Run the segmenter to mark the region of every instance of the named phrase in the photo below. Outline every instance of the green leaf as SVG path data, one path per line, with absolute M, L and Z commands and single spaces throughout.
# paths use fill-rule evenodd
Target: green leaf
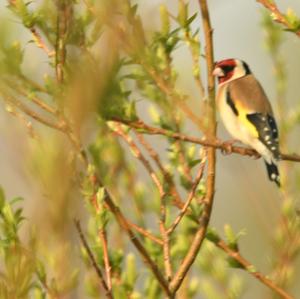
M 197 13 L 195 13 L 195 14 L 191 16 L 191 17 L 187 19 L 186 23 L 186 27 L 190 25 L 196 18 L 197 17 Z
M 169 33 L 170 29 L 170 25 L 169 16 L 167 8 L 164 4 L 161 4 L 159 8 L 160 8 L 160 12 L 161 26 L 162 29 L 161 30 L 163 35 L 167 35 Z
M 129 253 L 126 258 L 126 269 L 123 273 L 123 279 L 125 283 L 125 288 L 126 286 L 127 291 L 132 292 L 134 288 L 135 283 L 137 279 L 137 273 L 135 257 L 132 253 Z
M 216 244 L 220 241 L 220 238 L 215 228 L 209 227 L 208 228 L 206 234 L 206 238 L 210 241 Z
M 24 198 L 22 197 L 17 197 L 13 198 L 11 201 L 10 199 L 10 204 L 13 205 L 19 202 L 24 201 Z
M 300 23 L 300 19 L 299 18 L 296 14 L 293 9 L 289 7 L 289 8 L 287 9 L 286 18 L 289 23 L 293 28 L 293 30 L 295 30 L 299 27 Z
M 13 212 L 10 205 L 7 202 L 2 209 L 2 216 L 6 223 L 11 224 L 15 224 L 15 220 Z
M 188 161 L 189 167 L 192 168 L 197 165 L 203 160 L 201 159 L 196 159 Z
M 238 236 L 234 234 L 234 233 L 230 225 L 229 224 L 225 224 L 224 226 L 224 230 L 225 236 L 227 240 L 228 245 L 232 250 L 237 251 L 238 251 L 238 245 L 237 240 L 238 242 Z
M 39 260 L 37 260 L 36 263 L 36 273 L 38 277 L 41 282 L 46 282 L 47 278 L 46 270 L 44 264 Z
M 23 61 L 23 50 L 21 46 L 20 42 L 16 41 L 11 44 L 11 45 L 7 47 L 3 47 L 2 49 L 4 56 L 3 61 L 5 68 L 5 70 L 9 73 L 17 74 L 21 74 L 21 65 Z
M 244 267 L 240 262 L 235 259 L 231 257 L 227 257 L 227 261 L 230 267 L 234 268 L 243 269 L 244 269 Z
M 4 205 L 6 200 L 5 195 L 4 188 L 3 190 L 2 186 L 0 186 L 0 211 L 1 211 Z
M 182 0 L 180 0 L 179 3 L 179 10 L 177 19 L 179 23 L 183 28 L 186 27 L 188 12 L 188 4 L 187 4 Z

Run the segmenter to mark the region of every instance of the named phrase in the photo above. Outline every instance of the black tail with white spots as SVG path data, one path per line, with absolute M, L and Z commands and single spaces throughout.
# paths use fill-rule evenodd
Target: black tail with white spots
M 280 177 L 277 165 L 273 163 L 274 162 L 269 163 L 265 161 L 266 166 L 268 174 L 270 180 L 275 182 L 276 183 L 279 188 L 280 186 Z

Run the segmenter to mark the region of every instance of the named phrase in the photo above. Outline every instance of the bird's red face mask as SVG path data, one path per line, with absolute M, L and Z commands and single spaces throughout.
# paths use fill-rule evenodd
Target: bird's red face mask
M 219 84 L 220 84 L 229 80 L 234 74 L 234 70 L 236 66 L 236 61 L 233 59 L 228 59 L 226 60 L 225 60 L 218 62 L 215 63 L 215 67 L 213 73 L 213 75 L 217 77 L 218 79 Z

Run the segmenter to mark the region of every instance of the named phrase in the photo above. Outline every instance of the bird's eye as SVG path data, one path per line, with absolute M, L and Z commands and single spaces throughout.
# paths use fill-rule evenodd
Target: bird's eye
M 225 72 L 223 73 L 228 73 L 232 71 L 233 71 L 233 70 L 235 66 L 231 65 L 226 65 L 222 67 L 223 71 Z

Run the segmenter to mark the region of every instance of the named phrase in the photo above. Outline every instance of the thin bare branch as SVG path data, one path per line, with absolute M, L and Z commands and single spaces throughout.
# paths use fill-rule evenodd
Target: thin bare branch
M 113 299 L 113 296 L 111 291 L 105 281 L 101 270 L 97 264 L 97 263 L 93 254 L 85 238 L 81 228 L 80 221 L 78 220 L 74 220 L 75 225 L 83 246 L 85 249 L 88 255 L 92 265 L 96 273 L 105 292 L 106 297 L 110 299 Z
M 131 227 L 135 230 L 141 234 L 145 237 L 148 238 L 156 243 L 160 245 L 163 245 L 163 241 L 159 238 L 155 236 L 151 233 L 143 228 L 139 226 L 127 219 L 127 221 L 130 227 Z
M 27 99 L 35 104 L 40 108 L 47 112 L 51 113 L 51 114 L 55 115 L 57 111 L 57 109 L 51 106 L 37 96 L 36 95 L 32 96 L 25 88 L 20 86 L 21 85 L 16 84 L 16 82 L 12 82 L 11 80 L 4 80 L 5 84 L 10 87 L 12 91 L 15 91 L 26 98 Z
M 13 106 L 20 110 L 24 113 L 30 117 L 43 124 L 51 128 L 64 132 L 66 132 L 66 125 L 64 121 L 54 122 L 37 113 L 29 108 L 24 104 L 20 101 L 10 95 L 6 94 L 5 95 L 2 91 L 3 98 L 8 104 Z
M 72 4 L 71 4 L 66 1 L 57 1 L 57 7 L 58 11 L 57 18 L 57 30 L 55 58 L 55 64 L 56 76 L 58 83 L 63 83 L 64 81 L 64 67 L 66 59 L 66 37 L 68 30 L 68 24 L 70 20 L 72 9 Z
M 178 215 L 175 219 L 171 226 L 168 228 L 167 233 L 170 234 L 173 232 L 182 219 L 186 212 L 192 200 L 195 196 L 195 193 L 199 184 L 200 181 L 203 176 L 204 168 L 205 164 L 205 160 L 203 160 L 200 166 L 196 177 L 190 192 L 186 201 L 183 207 L 180 211 Z
M 106 232 L 104 228 L 102 226 L 99 231 L 99 237 L 102 245 L 103 251 L 103 255 L 104 265 L 106 276 L 107 286 L 110 291 L 112 290 L 112 283 L 111 272 L 111 268 L 108 251 L 108 246 Z
M 161 219 L 159 224 L 163 242 L 163 254 L 164 262 L 165 274 L 167 278 L 167 281 L 170 282 L 173 274 L 171 261 L 170 256 L 170 243 L 169 236 L 166 229 L 165 224 L 165 219 Z M 160 217 L 163 218 L 163 217 L 164 216 Z
M 33 36 L 35 44 L 40 48 L 45 51 L 45 52 L 50 58 L 55 56 L 55 52 L 54 50 L 50 50 L 43 40 L 40 34 L 35 27 L 31 27 L 30 30 Z

